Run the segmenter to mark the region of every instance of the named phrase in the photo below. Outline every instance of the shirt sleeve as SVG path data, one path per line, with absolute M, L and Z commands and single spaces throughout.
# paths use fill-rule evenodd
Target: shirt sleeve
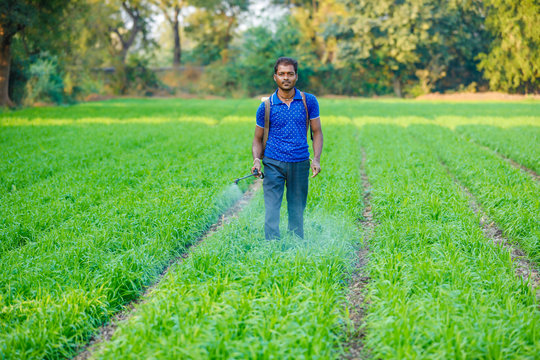
M 310 120 L 317 118 L 320 116 L 319 111 L 319 105 L 318 101 L 314 95 L 310 94 L 306 94 L 306 104 L 308 109 L 309 115 Z
M 263 102 L 261 102 L 256 114 L 256 125 L 260 127 L 264 128 L 265 124 L 265 103 Z

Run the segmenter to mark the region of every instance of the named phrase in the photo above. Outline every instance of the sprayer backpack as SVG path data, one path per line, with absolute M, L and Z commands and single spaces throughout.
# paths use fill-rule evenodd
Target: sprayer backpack
M 270 114 L 271 105 L 270 98 L 264 99 L 265 109 L 265 122 L 263 140 L 263 155 L 265 150 L 269 132 Z M 307 132 L 310 131 L 311 140 L 313 140 L 313 135 L 312 130 L 310 126 L 309 115 L 306 100 L 305 94 L 301 91 L 299 91 L 302 98 L 303 104 L 305 108 L 306 114 L 306 122 L 307 126 L 306 130 L 306 141 L 307 139 Z

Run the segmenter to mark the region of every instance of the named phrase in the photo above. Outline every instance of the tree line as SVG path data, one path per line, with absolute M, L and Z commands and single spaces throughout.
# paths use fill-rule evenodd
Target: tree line
M 269 92 L 273 63 L 278 56 L 296 57 L 301 65 L 299 87 L 315 93 L 367 96 L 378 95 L 414 96 L 435 91 L 492 90 L 516 93 L 538 93 L 540 88 L 540 3 L 534 0 L 276 0 L 262 3 L 262 12 L 254 14 L 251 6 L 258 0 L 0 0 L 0 106 L 43 101 L 60 103 L 73 101 L 90 93 L 109 92 L 115 94 L 144 93 L 149 89 L 175 90 L 163 84 L 150 67 L 165 47 L 169 53 L 166 62 L 173 67 L 196 65 L 205 67 L 199 90 L 224 96 L 250 96 Z M 115 68 L 113 79 L 105 85 L 95 70 L 105 67 Z M 156 28 L 169 38 L 165 41 L 155 35 Z M 269 16 L 280 9 L 282 16 Z

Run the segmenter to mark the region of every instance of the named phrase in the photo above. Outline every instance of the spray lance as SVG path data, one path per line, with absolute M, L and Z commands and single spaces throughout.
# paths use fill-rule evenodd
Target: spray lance
M 237 185 L 239 181 L 253 176 L 257 176 L 259 173 L 257 169 L 254 169 L 253 173 L 240 178 L 238 178 L 234 180 L 234 184 L 236 184 Z M 264 178 L 264 174 L 261 170 L 260 177 L 262 179 Z

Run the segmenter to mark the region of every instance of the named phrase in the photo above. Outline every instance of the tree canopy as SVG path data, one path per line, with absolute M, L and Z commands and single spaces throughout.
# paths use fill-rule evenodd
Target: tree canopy
M 367 96 L 393 93 L 397 96 L 414 96 L 435 91 L 490 90 L 524 93 L 538 93 L 540 88 L 540 6 L 537 1 L 484 0 L 275 0 L 266 3 L 261 0 L 82 0 L 5 0 L 0 3 L 0 105 L 12 105 L 10 97 L 17 102 L 42 96 L 57 101 L 76 99 L 89 93 L 145 93 L 151 88 L 176 91 L 160 81 L 152 66 L 165 67 L 171 64 L 178 71 L 188 68 L 204 69 L 202 77 L 186 74 L 200 83 L 191 90 L 227 95 L 244 96 L 267 92 L 273 63 L 277 57 L 286 55 L 298 58 L 300 65 L 300 85 L 312 92 Z M 156 54 L 165 48 L 166 44 L 172 44 L 165 63 Z M 158 33 L 172 38 L 164 42 Z
M 538 92 L 540 85 L 540 2 L 533 0 L 514 1 L 510 0 L 486 0 L 487 12 L 486 26 L 494 36 L 494 40 L 489 44 L 489 52 L 479 54 L 481 60 L 479 67 L 489 80 L 491 87 L 505 91 Z

